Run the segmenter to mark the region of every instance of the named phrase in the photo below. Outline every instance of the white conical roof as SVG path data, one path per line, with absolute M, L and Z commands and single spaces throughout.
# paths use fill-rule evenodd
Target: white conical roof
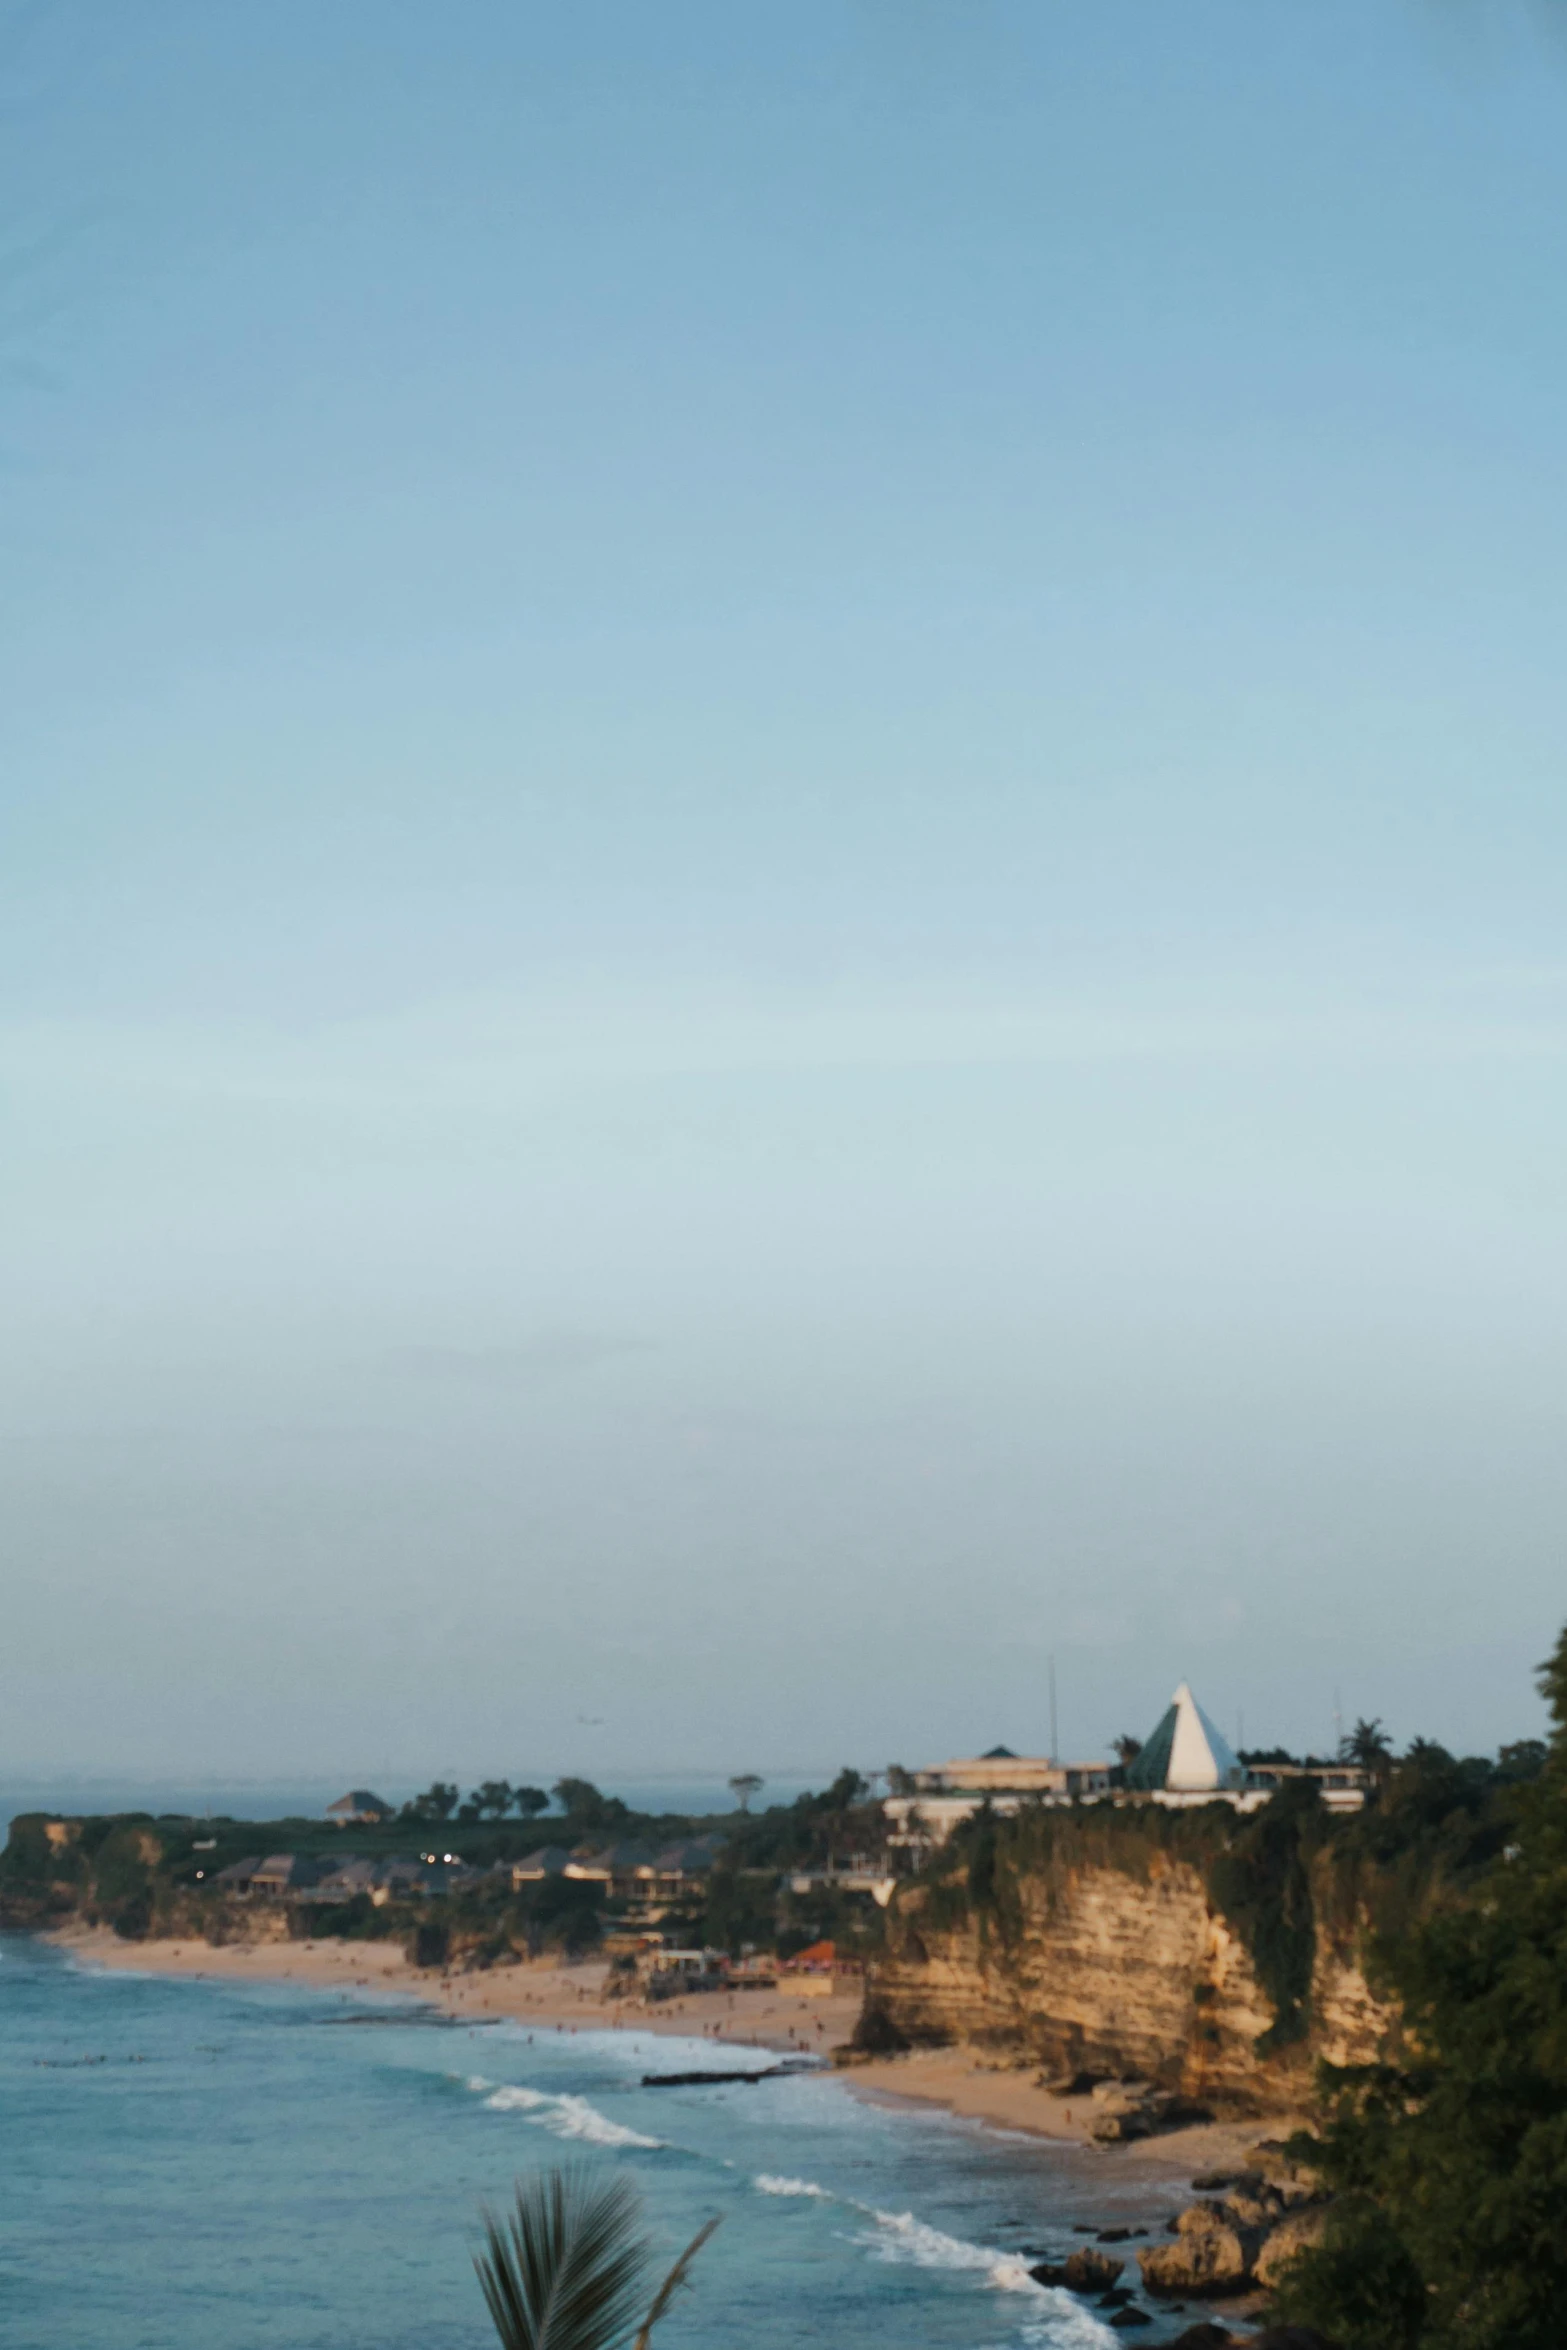
M 1195 1792 L 1243 1785 L 1246 1774 L 1231 1748 L 1183 1681 L 1175 1692 L 1171 1703 L 1175 1719 L 1164 1785 L 1172 1791 Z

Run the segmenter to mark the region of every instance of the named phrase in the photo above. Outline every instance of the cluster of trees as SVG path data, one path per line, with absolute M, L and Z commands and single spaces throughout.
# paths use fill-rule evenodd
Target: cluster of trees
M 1393 1741 L 1378 1717 L 1357 1720 L 1353 1728 L 1339 1740 L 1334 1760 L 1369 1771 L 1384 1792 L 1395 1774 L 1408 1771 L 1420 1775 L 1435 1765 L 1451 1766 L 1454 1760 L 1439 1743 L 1416 1736 L 1401 1757 L 1395 1753 Z M 1520 1784 L 1540 1776 L 1549 1754 L 1545 1740 L 1525 1739 L 1501 1746 L 1494 1765 L 1484 1758 L 1466 1758 L 1459 1767 L 1501 1785 Z M 1328 1767 L 1328 1760 L 1314 1755 L 1298 1756 L 1281 1747 L 1243 1750 L 1239 1758 L 1245 1765 L 1279 1765 L 1299 1767 Z
M 504 1818 L 512 1812 L 527 1821 L 547 1812 L 552 1797 L 565 1821 L 576 1831 L 587 1832 L 625 1825 L 633 1816 L 621 1799 L 604 1796 L 589 1780 L 564 1776 L 548 1791 L 533 1785 L 513 1786 L 505 1780 L 484 1781 L 464 1799 L 457 1784 L 438 1781 L 401 1807 L 400 1817 L 411 1822 L 446 1822 L 454 1819 L 463 1825 Z M 759 1788 L 761 1780 L 746 1783 Z
M 546 1812 L 552 1797 L 567 1820 L 588 1831 L 625 1825 L 635 1816 L 619 1798 L 604 1797 L 590 1781 L 570 1776 L 557 1780 L 549 1791 L 530 1785 L 513 1786 L 505 1780 L 485 1780 L 464 1799 L 458 1784 L 439 1781 L 401 1806 L 400 1818 L 412 1822 L 445 1822 L 454 1819 L 464 1824 L 503 1819 L 513 1812 L 525 1820 Z M 748 1772 L 733 1775 L 727 1783 L 742 1814 L 748 1813 L 751 1802 L 766 1785 L 761 1775 Z
M 1540 1677 L 1555 1724 L 1553 1738 L 1504 1748 L 1497 1766 L 1461 1762 L 1420 1741 L 1398 1768 L 1394 1786 L 1455 1787 L 1489 1775 L 1488 1814 L 1501 1813 L 1503 1842 L 1461 1902 L 1432 1911 L 1388 1942 L 1383 1953 L 1405 2013 L 1405 2055 L 1400 2063 L 1325 2072 L 1327 2115 L 1312 2157 L 1338 2192 L 1324 2246 L 1300 2260 L 1284 2295 L 1287 2313 L 1358 2350 L 1557 2350 L 1567 2336 L 1567 1682 L 1566 1631 Z
M 444 1822 L 454 1817 L 464 1823 L 503 1818 L 512 1810 L 526 1820 L 547 1810 L 551 1798 L 543 1789 L 528 1785 L 513 1786 L 504 1780 L 484 1781 L 463 1800 L 458 1784 L 438 1781 L 403 1805 L 399 1816 L 408 1821 Z

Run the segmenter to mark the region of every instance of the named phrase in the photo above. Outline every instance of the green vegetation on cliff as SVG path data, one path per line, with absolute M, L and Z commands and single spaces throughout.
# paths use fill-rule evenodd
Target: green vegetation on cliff
M 1349 2350 L 1558 2350 L 1567 2336 L 1567 1684 L 1566 1632 L 1541 1677 L 1557 1725 L 1541 1776 L 1502 1797 L 1503 1847 L 1460 1902 L 1411 1919 L 1384 1947 L 1384 1960 L 1403 2007 L 1409 2053 L 1403 2063 L 1328 2075 L 1329 2113 L 1316 2159 L 1340 2193 L 1325 2246 L 1302 2260 L 1286 2294 L 1292 2311 L 1343 2340 Z

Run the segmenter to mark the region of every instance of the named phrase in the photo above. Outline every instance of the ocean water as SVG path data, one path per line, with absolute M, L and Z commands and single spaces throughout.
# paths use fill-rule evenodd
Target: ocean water
M 1159 2226 L 1174 2196 L 1103 2158 L 982 2129 L 936 2111 L 868 2105 L 821 2071 L 751 2084 L 660 2090 L 642 2086 L 642 2073 L 772 2060 L 643 2032 L 446 2024 L 412 2003 L 343 1993 L 93 1972 L 26 1936 L 0 1937 L 0 2340 L 7 2350 L 482 2350 L 494 2340 L 471 2266 L 481 2205 L 502 2206 L 517 2175 L 567 2158 L 631 2175 L 660 2248 L 671 2258 L 709 2216 L 723 2221 L 658 2338 L 662 2350 L 797 2350 L 809 2340 L 840 2350 L 1070 2350 L 1165 2337 L 1190 2319 L 1165 2316 L 1142 2333 L 1111 2333 L 1100 2314 L 1027 2278 L 1027 2259 L 1070 2249 L 1073 2221 Z

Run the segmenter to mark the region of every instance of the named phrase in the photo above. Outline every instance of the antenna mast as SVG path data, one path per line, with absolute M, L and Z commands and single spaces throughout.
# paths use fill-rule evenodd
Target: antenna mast
M 1047 1657 L 1049 1701 L 1050 1733 L 1050 1760 L 1053 1765 L 1059 1762 L 1056 1677 L 1054 1656 Z

